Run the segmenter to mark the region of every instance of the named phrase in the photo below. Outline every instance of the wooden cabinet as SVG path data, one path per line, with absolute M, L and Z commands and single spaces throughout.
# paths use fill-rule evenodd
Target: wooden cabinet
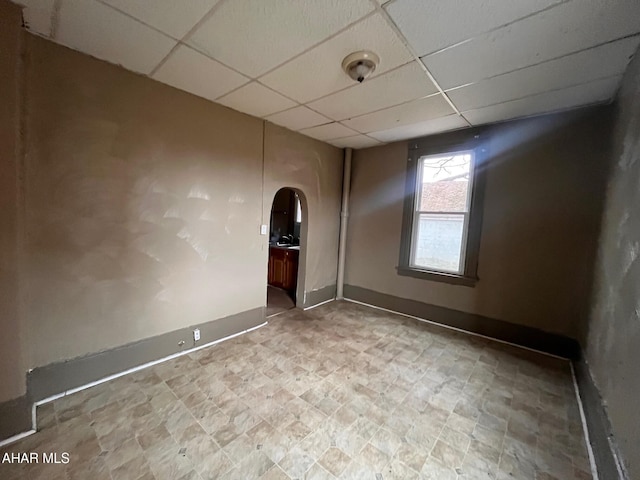
M 269 254 L 268 277 L 268 283 L 273 286 L 295 293 L 297 281 L 298 259 L 299 253 L 298 249 L 275 247 L 270 247 Z
M 285 252 L 284 271 L 283 288 L 294 293 L 295 293 L 297 282 L 298 260 L 299 250 L 287 250 Z
M 281 288 L 284 288 L 285 267 L 285 259 L 284 250 L 280 249 L 270 248 L 269 265 L 269 277 L 268 284 Z

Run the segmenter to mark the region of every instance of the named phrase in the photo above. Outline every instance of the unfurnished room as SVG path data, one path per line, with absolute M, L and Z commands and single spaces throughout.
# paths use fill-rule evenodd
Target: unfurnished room
M 640 480 L 640 0 L 0 0 L 0 480 L 360 480 Z

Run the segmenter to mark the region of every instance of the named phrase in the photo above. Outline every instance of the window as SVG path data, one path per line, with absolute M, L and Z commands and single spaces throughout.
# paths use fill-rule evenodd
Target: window
M 295 193 L 295 222 L 297 223 L 301 223 L 302 221 L 302 212 L 300 200 L 297 193 L 296 195 Z
M 468 227 L 470 196 L 471 191 L 470 184 L 473 151 L 465 151 L 423 156 L 419 160 L 412 233 L 410 265 L 413 267 L 458 274 L 463 274 L 466 245 L 465 238 Z
M 486 149 L 479 147 L 479 134 L 456 133 L 444 136 L 445 142 L 428 139 L 412 145 L 407 174 L 407 187 L 400 257 L 399 274 L 472 286 L 477 279 L 477 260 L 481 214 L 482 180 L 476 172 L 479 157 Z

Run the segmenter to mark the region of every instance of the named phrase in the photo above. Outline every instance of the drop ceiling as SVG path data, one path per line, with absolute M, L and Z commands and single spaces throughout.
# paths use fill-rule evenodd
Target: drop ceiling
M 24 6 L 25 25 L 31 32 L 201 97 L 341 147 L 361 148 L 450 130 L 612 101 L 629 61 L 640 45 L 640 1 L 634 0 L 300 0 L 72 0 L 14 0 Z M 363 49 L 373 50 L 382 60 L 373 75 L 362 84 L 356 84 L 341 71 L 341 60 L 351 52 Z

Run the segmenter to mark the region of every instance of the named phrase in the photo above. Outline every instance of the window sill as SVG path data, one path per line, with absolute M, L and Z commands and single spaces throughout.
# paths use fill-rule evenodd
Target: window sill
M 453 274 L 418 269 L 401 266 L 397 266 L 397 271 L 398 275 L 405 276 L 427 280 L 465 286 L 473 287 L 474 288 L 479 278 Z

